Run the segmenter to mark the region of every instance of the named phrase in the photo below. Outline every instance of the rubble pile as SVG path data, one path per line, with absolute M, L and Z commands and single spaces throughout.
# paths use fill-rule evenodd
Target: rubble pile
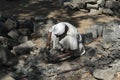
M 120 14 L 120 1 L 118 0 L 69 0 L 65 2 L 64 1 L 64 6 L 68 6 L 72 9 L 77 9 L 75 8 L 86 11 L 93 15 L 101 14 L 105 14 L 112 15 L 120 16 L 119 12 Z
M 68 59 L 65 61 L 57 63 L 45 63 L 43 58 L 45 52 L 43 48 L 45 43 L 48 29 L 50 25 L 53 25 L 53 21 L 46 19 L 42 19 L 38 17 L 37 18 L 36 20 L 35 17 L 33 22 L 30 18 L 30 20 L 16 20 L 16 21 L 10 18 L 0 18 L 0 26 L 0 40 L 1 44 L 0 49 L 0 59 L 2 59 L 2 63 L 5 64 L 9 62 L 14 62 L 11 67 L 4 69 L 0 70 L 1 76 L 2 74 L 4 75 L 0 77 L 1 80 L 81 80 L 99 80 L 97 79 L 104 80 L 115 80 L 119 77 L 120 67 L 119 63 L 120 59 L 120 31 L 120 21 L 111 21 L 107 23 L 101 23 L 91 26 L 88 30 L 87 29 L 85 34 L 82 34 L 83 40 L 84 46 L 85 44 L 86 53 L 85 55 L 78 57 L 72 57 Z M 43 41 L 42 47 L 36 47 L 37 44 L 33 43 L 32 39 L 30 38 L 42 38 L 44 42 Z M 8 54 L 12 54 L 15 56 L 8 61 Z M 35 21 L 37 20 L 41 21 L 39 22 Z M 1 31 L 5 30 L 2 33 Z M 9 25 L 6 24 L 10 23 L 9 24 Z M 7 27 L 10 26 L 12 27 Z

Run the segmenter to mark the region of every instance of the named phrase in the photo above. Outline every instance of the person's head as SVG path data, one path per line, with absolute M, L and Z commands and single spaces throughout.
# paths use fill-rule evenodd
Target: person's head
M 62 23 L 58 23 L 54 28 L 53 33 L 54 34 L 58 37 L 65 36 L 66 35 L 68 30 L 68 26 L 66 24 Z

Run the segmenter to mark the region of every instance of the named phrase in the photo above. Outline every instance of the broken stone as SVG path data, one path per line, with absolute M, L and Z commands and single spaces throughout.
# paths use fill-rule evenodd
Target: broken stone
M 28 36 L 25 36 L 21 35 L 18 39 L 19 44 L 20 43 L 24 43 L 28 41 Z
M 112 2 L 114 1 L 106 1 L 105 6 L 105 8 L 112 8 L 113 7 Z
M 112 8 L 113 10 L 117 10 L 117 12 L 120 8 L 120 2 L 118 1 L 113 1 L 112 4 Z
M 7 46 L 7 39 L 5 37 L 1 36 L 0 37 L 0 44 L 4 46 Z
M 84 33 L 86 34 L 81 34 L 82 38 L 82 42 L 85 44 L 87 44 L 93 41 L 93 37 L 92 33 Z
M 102 47 L 105 49 L 109 49 L 112 45 L 111 43 L 103 41 L 102 43 Z
M 33 51 L 32 50 L 35 46 L 35 45 L 32 41 L 28 41 L 26 42 L 14 47 L 13 49 L 15 52 L 15 53 L 19 55 L 20 54 L 29 54 L 31 52 L 29 51 Z
M 87 9 L 98 9 L 98 4 L 89 4 L 89 2 L 86 6 Z
M 11 61 L 11 60 L 14 55 L 15 54 L 12 54 L 8 48 L 9 47 L 1 46 L 0 47 L 0 52 L 1 54 L 0 55 L 1 63 L 6 66 L 10 66 L 14 63 L 12 62 Z
M 13 18 L 8 18 L 5 22 L 6 29 L 9 30 L 14 29 L 12 28 L 17 28 L 18 27 L 18 23 L 17 20 L 11 19 Z
M 17 65 L 15 66 L 16 70 L 17 68 L 16 73 L 21 73 L 19 72 L 25 73 L 24 69 L 23 69 L 25 64 L 24 60 L 19 60 Z
M 103 28 L 104 30 L 105 24 L 104 23 L 101 23 L 96 25 L 97 27 L 97 29 L 98 37 L 102 37 L 103 33 Z
M 114 13 L 111 9 L 107 8 L 104 8 L 103 11 L 104 15 L 105 14 L 113 15 Z
M 98 79 L 108 80 L 112 80 L 114 77 L 115 71 L 110 68 L 111 69 L 107 68 L 109 69 L 103 69 L 105 70 L 100 69 L 96 69 L 93 73 L 93 76 Z
M 100 14 L 99 11 L 100 10 L 94 9 L 90 9 L 89 15 L 96 15 Z
M 99 7 L 98 11 L 98 15 L 101 14 L 102 14 L 103 8 L 101 7 Z
M 97 0 L 87 0 L 84 2 L 89 3 L 97 3 Z
M 98 0 L 97 3 L 99 6 L 100 7 L 104 7 L 105 3 L 105 0 Z
M 120 63 L 118 59 L 114 61 L 110 66 L 111 66 L 114 71 L 115 69 L 115 72 L 120 72 Z
M 96 39 L 98 36 L 97 27 L 98 26 L 94 25 L 85 32 L 87 33 L 92 33 L 93 39 Z
M 3 64 L 7 63 L 7 59 L 8 61 L 7 56 L 8 52 L 6 51 L 5 47 L 1 46 L 0 47 L 0 59 L 1 59 Z
M 12 38 L 13 39 L 17 40 L 20 34 L 19 34 L 18 30 L 14 29 L 12 30 L 8 33 L 8 36 Z
M 113 25 L 107 25 L 110 26 L 103 29 L 103 40 L 105 40 L 107 42 L 116 41 L 120 41 L 119 37 L 120 33 L 119 25 L 115 23 L 111 24 Z

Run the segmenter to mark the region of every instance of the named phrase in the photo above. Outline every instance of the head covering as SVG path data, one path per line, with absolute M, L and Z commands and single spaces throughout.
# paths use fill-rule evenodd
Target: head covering
M 56 24 L 53 29 L 53 34 L 60 35 L 64 33 L 65 31 L 65 25 L 66 27 L 65 23 L 61 23 L 63 22 Z

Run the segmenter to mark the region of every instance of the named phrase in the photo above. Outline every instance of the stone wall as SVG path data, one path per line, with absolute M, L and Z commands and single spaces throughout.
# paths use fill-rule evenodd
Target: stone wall
M 118 0 L 70 0 L 66 2 L 64 2 L 64 6 L 69 6 L 69 8 L 74 9 L 78 8 L 78 9 L 82 10 L 81 9 L 87 10 L 89 13 L 94 15 L 95 14 L 104 14 L 113 15 L 120 16 L 120 1 Z

